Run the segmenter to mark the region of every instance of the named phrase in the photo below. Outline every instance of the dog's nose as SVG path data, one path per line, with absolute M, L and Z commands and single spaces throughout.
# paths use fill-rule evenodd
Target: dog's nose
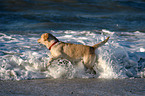
M 38 39 L 37 42 L 40 43 L 40 39 Z

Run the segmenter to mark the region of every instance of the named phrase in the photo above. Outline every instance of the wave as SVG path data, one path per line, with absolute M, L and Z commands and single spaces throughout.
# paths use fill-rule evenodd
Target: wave
M 37 43 L 37 39 L 40 38 L 40 34 L 32 34 L 24 35 L 12 34 L 8 34 L 0 33 L 0 68 L 0 79 L 3 80 L 21 80 L 25 79 L 48 78 L 66 78 L 70 79 L 75 78 L 106 78 L 110 79 L 115 78 L 144 78 L 145 76 L 145 56 L 144 54 L 145 50 L 145 46 L 142 46 L 145 34 L 140 32 L 132 32 L 134 33 L 126 32 L 121 33 L 117 32 L 112 32 L 104 29 L 100 31 L 96 30 L 92 31 L 74 31 L 70 30 L 62 31 L 49 31 L 53 34 L 60 40 L 66 42 L 70 42 L 78 44 L 91 45 L 93 45 L 103 40 L 108 36 L 110 36 L 111 37 L 109 41 L 103 46 L 99 48 L 96 50 L 96 54 L 98 54 L 98 64 L 96 61 L 94 68 L 97 74 L 91 74 L 86 71 L 82 63 L 78 63 L 77 65 L 72 65 L 72 64 L 69 60 L 63 59 L 64 60 L 59 59 L 53 62 L 51 66 L 47 69 L 46 68 L 47 63 L 51 55 L 49 51 L 46 47 L 42 46 Z

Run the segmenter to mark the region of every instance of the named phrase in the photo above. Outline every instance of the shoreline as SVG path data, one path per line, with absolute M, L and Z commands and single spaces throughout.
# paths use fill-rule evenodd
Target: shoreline
M 96 79 L 42 79 L 26 80 L 14 81 L 4 80 L 0 80 L 0 94 L 3 96 L 144 96 L 145 92 L 145 80 L 144 78 L 128 79 L 100 79 L 94 78 Z

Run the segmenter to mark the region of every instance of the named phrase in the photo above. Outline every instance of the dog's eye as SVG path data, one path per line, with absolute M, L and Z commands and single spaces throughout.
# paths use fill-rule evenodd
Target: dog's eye
M 49 38 L 44 38 L 44 41 L 47 41 L 48 39 Z

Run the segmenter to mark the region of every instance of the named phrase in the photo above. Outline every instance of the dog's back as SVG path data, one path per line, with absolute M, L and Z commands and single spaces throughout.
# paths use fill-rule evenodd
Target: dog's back
M 93 47 L 88 46 L 84 45 L 76 44 L 66 43 L 62 43 L 64 44 L 63 49 L 63 51 L 69 58 L 74 59 L 80 59 L 84 57 L 84 55 L 95 54 L 95 48 Z

